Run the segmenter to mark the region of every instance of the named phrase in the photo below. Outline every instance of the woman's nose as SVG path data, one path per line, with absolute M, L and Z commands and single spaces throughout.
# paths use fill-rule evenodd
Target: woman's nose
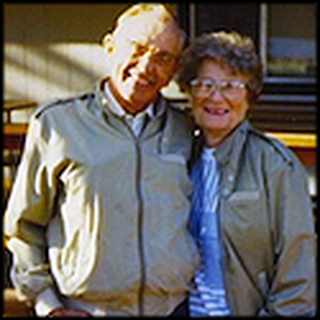
M 207 98 L 214 99 L 212 100 L 217 100 L 224 99 L 224 97 L 219 87 L 215 86 L 214 85 L 208 93 Z

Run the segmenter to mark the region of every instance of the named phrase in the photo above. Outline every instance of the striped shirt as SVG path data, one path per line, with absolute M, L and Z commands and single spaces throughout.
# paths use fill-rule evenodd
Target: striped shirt
M 218 198 L 218 184 L 220 176 L 217 170 L 217 164 L 213 155 L 214 149 L 205 148 L 201 158 L 193 167 L 191 176 L 195 187 L 195 192 L 193 196 L 193 214 L 200 216 L 199 241 L 200 251 L 202 259 L 202 264 L 195 277 L 194 282 L 194 289 L 190 295 L 190 317 L 211 316 L 230 316 L 231 314 L 227 304 L 225 292 L 223 270 L 221 260 L 221 249 L 218 228 L 217 214 Z

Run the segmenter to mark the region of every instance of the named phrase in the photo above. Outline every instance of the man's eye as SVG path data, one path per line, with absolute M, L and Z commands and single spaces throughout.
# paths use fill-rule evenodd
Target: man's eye
M 135 55 L 139 56 L 145 54 L 148 50 L 149 49 L 145 46 L 138 43 L 133 43 L 133 46 Z
M 165 64 L 169 65 L 174 63 L 175 61 L 175 57 L 168 53 L 159 53 L 155 55 L 157 56 L 156 57 L 157 61 L 163 64 Z
M 136 52 L 142 55 L 148 51 L 147 47 L 145 47 L 141 45 L 136 48 Z

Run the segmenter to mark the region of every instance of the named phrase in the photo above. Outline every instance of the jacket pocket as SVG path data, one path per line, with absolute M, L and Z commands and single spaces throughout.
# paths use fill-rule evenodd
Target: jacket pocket
M 164 155 L 160 155 L 160 159 L 163 161 L 177 163 L 186 166 L 186 159 L 182 155 L 176 154 L 166 154 Z
M 259 199 L 260 195 L 259 191 L 239 191 L 234 193 L 230 196 L 228 201 L 254 201 Z

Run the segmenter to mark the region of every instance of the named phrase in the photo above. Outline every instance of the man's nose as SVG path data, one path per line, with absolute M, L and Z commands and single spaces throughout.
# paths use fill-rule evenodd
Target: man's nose
M 154 62 L 153 53 L 150 51 L 146 52 L 145 52 L 143 56 L 141 56 L 138 63 L 138 67 L 139 71 L 149 71 L 153 70 L 154 66 Z

